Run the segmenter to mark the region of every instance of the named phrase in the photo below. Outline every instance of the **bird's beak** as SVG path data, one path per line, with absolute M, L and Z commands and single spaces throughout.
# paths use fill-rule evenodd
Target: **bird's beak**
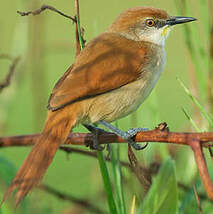
M 166 20 L 166 23 L 164 24 L 172 26 L 173 25 L 185 23 L 190 22 L 197 20 L 196 18 L 190 17 L 175 16 L 171 17 L 170 19 Z

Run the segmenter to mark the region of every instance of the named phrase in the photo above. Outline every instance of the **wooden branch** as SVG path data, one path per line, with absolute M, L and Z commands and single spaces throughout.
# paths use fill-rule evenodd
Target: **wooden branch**
M 193 140 L 189 140 L 189 144 L 191 147 L 194 153 L 194 155 L 196 162 L 199 173 L 203 184 L 210 199 L 213 201 L 213 184 L 210 178 L 210 177 L 207 166 L 205 158 L 203 152 L 202 147 L 199 140 L 193 139 L 195 140 L 191 139 Z
M 204 186 L 210 199 L 213 201 L 213 185 L 209 175 L 207 167 L 204 156 L 202 151 L 202 147 L 208 148 L 213 146 L 212 144 L 207 144 L 207 142 L 213 141 L 213 132 L 199 133 L 184 133 L 170 132 L 166 124 L 167 123 L 162 123 L 157 126 L 154 130 L 139 132 L 135 137 L 135 142 L 159 142 L 170 143 L 174 144 L 187 145 L 191 147 L 194 152 L 195 158 L 200 175 Z M 19 146 L 27 146 L 35 144 L 36 141 L 40 134 L 36 134 L 32 135 L 28 135 L 7 137 L 0 137 L 0 147 Z M 71 144 L 74 145 L 83 145 L 87 146 L 92 145 L 93 141 L 93 135 L 88 133 L 70 133 L 70 134 L 64 144 L 65 145 Z M 126 143 L 126 141 L 120 137 L 113 133 L 104 132 L 99 135 L 99 140 L 100 144 L 119 143 Z
M 201 146 L 208 148 L 213 146 L 210 142 L 213 141 L 213 132 L 194 133 L 190 132 L 169 132 L 168 128 L 166 127 L 166 123 L 160 123 L 158 127 L 152 130 L 140 132 L 135 136 L 135 142 L 141 142 L 166 143 L 190 146 L 189 142 L 191 138 L 191 140 L 195 140 L 199 141 Z M 40 134 L 33 134 L 31 135 L 12 136 L 6 137 L 0 137 L 0 147 L 21 146 L 27 146 L 34 145 Z M 87 146 L 92 145 L 93 141 L 93 135 L 90 133 L 70 133 L 67 139 L 64 143 L 64 145 L 82 145 Z M 104 132 L 99 135 L 99 140 L 100 144 L 121 143 L 126 143 L 128 142 L 115 134 L 110 132 Z
M 148 131 L 139 132 L 135 137 L 135 142 L 148 142 L 163 143 L 161 142 L 173 144 L 187 145 L 191 147 L 194 152 L 196 161 L 201 178 L 208 195 L 213 202 L 212 188 L 213 185 L 209 175 L 204 156 L 203 157 L 202 147 L 206 148 L 213 147 L 213 145 L 208 143 L 209 142 L 213 141 L 213 132 L 195 133 L 190 133 L 184 132 L 186 133 L 169 132 L 169 130 L 165 123 L 160 123 L 158 127 L 152 130 Z M 35 134 L 31 135 L 27 135 L 6 137 L 0 137 L 0 148 L 15 146 L 31 146 L 35 144 L 40 134 Z M 93 135 L 89 133 L 70 133 L 70 134 L 64 144 L 65 145 L 81 145 L 88 146 L 93 143 Z M 113 133 L 108 132 L 104 132 L 99 135 L 99 140 L 100 144 L 119 143 L 128 143 L 120 137 Z M 75 151 L 72 148 L 60 146 L 62 150 L 70 150 L 69 152 Z M 95 156 L 94 154 L 91 156 Z

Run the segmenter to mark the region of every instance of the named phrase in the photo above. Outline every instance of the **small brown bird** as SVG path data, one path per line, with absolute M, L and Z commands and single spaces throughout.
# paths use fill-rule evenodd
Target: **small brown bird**
M 48 103 L 48 115 L 41 135 L 36 144 L 20 168 L 4 196 L 3 201 L 17 188 L 16 199 L 17 204 L 26 196 L 31 189 L 39 184 L 54 156 L 58 148 L 66 139 L 72 128 L 81 123 L 88 127 L 88 124 L 101 123 L 116 133 L 129 141 L 134 148 L 138 149 L 142 148 L 130 139 L 132 135 L 130 132 L 124 132 L 113 127 L 109 123 L 125 116 L 136 110 L 139 106 L 151 92 L 164 68 L 166 57 L 164 46 L 167 37 L 172 26 L 178 24 L 194 21 L 196 19 L 189 17 L 179 17 L 169 16 L 165 11 L 148 7 L 136 7 L 138 8 L 129 9 L 121 14 L 106 31 L 90 41 L 77 57 L 73 64 L 58 81 L 53 90 Z M 101 149 L 95 140 L 94 148 Z

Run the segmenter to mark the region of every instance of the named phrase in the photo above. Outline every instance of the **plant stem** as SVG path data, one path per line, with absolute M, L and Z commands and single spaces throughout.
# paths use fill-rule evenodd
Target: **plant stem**
M 104 184 L 104 187 L 107 195 L 109 210 L 110 208 L 110 213 L 113 214 L 118 214 L 117 211 L 116 206 L 113 195 L 112 189 L 108 172 L 106 165 L 106 164 L 103 153 L 102 151 L 98 151 L 97 154 L 98 159 L 101 172 Z

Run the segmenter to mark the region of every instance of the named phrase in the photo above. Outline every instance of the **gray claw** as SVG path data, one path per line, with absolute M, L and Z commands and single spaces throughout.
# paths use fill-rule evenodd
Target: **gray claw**
M 139 132 L 150 130 L 147 128 L 132 128 L 128 130 L 127 133 L 129 136 L 128 140 L 130 145 L 136 150 L 142 150 L 146 148 L 148 144 L 147 142 L 144 146 L 142 146 L 140 145 L 135 142 L 132 138 L 133 137 Z
M 148 145 L 148 143 L 147 143 L 143 146 L 140 145 L 133 141 L 130 142 L 129 140 L 129 144 L 136 150 L 141 150 L 145 149 Z

